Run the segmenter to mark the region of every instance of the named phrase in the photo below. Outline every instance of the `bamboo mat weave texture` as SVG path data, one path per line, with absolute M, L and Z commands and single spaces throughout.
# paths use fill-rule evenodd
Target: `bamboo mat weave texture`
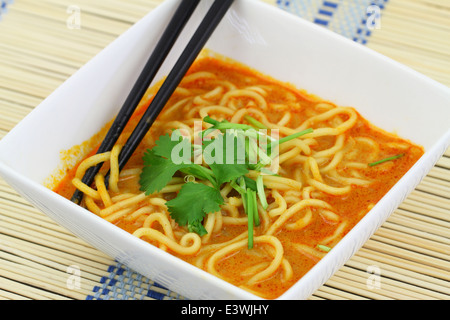
M 4 1 L 0 1 L 0 139 L 66 79 L 108 44 L 161 2 L 156 0 L 43 0 L 39 1 L 27 0 Z M 311 300 L 329 299 L 334 300 L 391 299 L 450 300 L 450 150 L 448 150 L 422 182 L 363 247 L 339 271 L 311 296 Z M 0 178 L 0 299 L 13 300 L 18 299 L 51 300 L 74 299 L 132 300 L 143 299 L 185 299 L 179 295 L 138 274 L 95 249 L 52 221 L 22 198 Z M 450 0 L 264 0 L 275 6 L 302 17 L 380 52 L 450 87 Z

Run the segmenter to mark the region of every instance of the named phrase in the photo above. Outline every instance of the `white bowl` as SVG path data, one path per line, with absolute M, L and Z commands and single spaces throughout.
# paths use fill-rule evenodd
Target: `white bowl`
M 450 145 L 450 89 L 358 44 L 318 26 L 262 2 L 250 0 L 236 0 L 206 46 L 213 51 L 236 60 L 273 77 L 343 106 L 353 106 L 366 118 L 378 126 L 424 146 L 426 153 L 416 164 L 337 246 L 295 285 L 279 299 L 306 299 L 318 288 L 360 248 L 427 173 Z M 178 2 L 170 0 L 163 3 L 116 40 L 77 72 L 36 108 L 4 138 L 0 142 L 0 173 L 9 184 L 34 205 L 63 226 L 95 247 L 140 273 L 176 292 L 193 299 L 256 299 L 259 298 L 186 263 L 135 237 L 51 191 L 45 185 L 46 179 L 56 173 L 61 164 L 60 152 L 82 143 L 101 129 L 117 112 L 144 64 L 160 33 Z M 183 33 L 191 34 L 207 10 L 209 4 L 202 1 Z M 187 41 L 184 35 L 156 78 L 166 74 Z

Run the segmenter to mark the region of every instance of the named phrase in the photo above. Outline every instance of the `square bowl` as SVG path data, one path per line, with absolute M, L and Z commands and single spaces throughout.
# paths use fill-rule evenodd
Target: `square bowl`
M 450 145 L 450 89 L 365 47 L 314 24 L 256 0 L 237 0 L 232 6 L 206 45 L 212 51 L 237 61 L 283 82 L 340 105 L 353 106 L 364 117 L 377 126 L 423 146 L 426 153 L 355 227 L 317 264 L 279 299 L 306 299 L 312 294 L 360 248 L 423 178 Z M 256 296 L 213 276 L 139 239 L 51 191 L 47 185 L 49 178 L 65 170 L 61 166 L 61 151 L 67 150 L 88 140 L 116 115 L 163 29 L 177 6 L 177 1 L 169 0 L 160 5 L 107 47 L 66 81 L 0 141 L 0 175 L 21 195 L 54 220 L 90 244 L 131 268 L 166 287 L 191 299 L 261 299 Z M 168 73 L 198 23 L 207 11 L 209 2 L 202 1 L 156 78 L 156 82 Z

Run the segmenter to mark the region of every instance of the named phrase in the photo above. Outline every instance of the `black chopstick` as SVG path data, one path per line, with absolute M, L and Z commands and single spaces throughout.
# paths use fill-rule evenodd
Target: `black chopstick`
M 123 147 L 119 156 L 119 171 L 123 168 L 163 108 L 200 52 L 233 2 L 233 0 L 216 0 L 209 9 L 207 13 L 166 79 L 132 133 Z M 104 180 L 107 181 L 107 175 Z
M 162 35 L 145 65 L 141 73 L 133 87 L 99 148 L 97 154 L 106 152 L 111 150 L 142 98 L 178 37 L 197 6 L 200 0 L 182 0 Z M 103 164 L 101 163 L 96 166 L 88 169 L 82 179 L 82 182 L 88 185 L 92 184 L 95 176 L 98 172 Z M 83 194 L 78 188 L 74 193 L 71 200 L 78 204 L 80 204 Z
M 119 157 L 119 171 L 123 168 L 169 99 L 223 17 L 230 7 L 234 0 L 215 0 L 180 57 L 150 104 L 140 121 L 123 147 Z M 139 103 L 163 61 L 172 47 L 176 39 L 200 0 L 183 0 L 170 22 L 158 44 L 123 106 L 97 153 L 107 152 L 111 150 L 136 107 Z M 89 186 L 103 164 L 98 164 L 87 171 L 82 181 Z M 79 204 L 84 194 L 77 189 L 72 197 L 72 201 Z M 105 184 L 108 180 L 109 172 L 105 177 Z M 157 51 L 159 46 L 161 51 Z

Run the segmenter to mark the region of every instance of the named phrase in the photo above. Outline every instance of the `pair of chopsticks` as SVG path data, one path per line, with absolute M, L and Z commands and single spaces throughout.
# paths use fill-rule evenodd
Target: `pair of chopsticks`
M 123 168 L 171 96 L 217 26 L 233 2 L 233 0 L 215 0 L 167 77 L 123 147 L 119 156 L 119 171 Z M 96 154 L 107 152 L 111 150 L 119 137 L 152 81 L 198 4 L 201 0 L 182 0 L 172 17 L 133 87 L 98 150 Z M 90 185 L 103 164 L 101 163 L 88 169 L 82 179 L 83 183 Z M 82 192 L 77 189 L 72 196 L 72 201 L 79 204 L 83 196 Z M 108 181 L 106 176 L 104 182 Z

